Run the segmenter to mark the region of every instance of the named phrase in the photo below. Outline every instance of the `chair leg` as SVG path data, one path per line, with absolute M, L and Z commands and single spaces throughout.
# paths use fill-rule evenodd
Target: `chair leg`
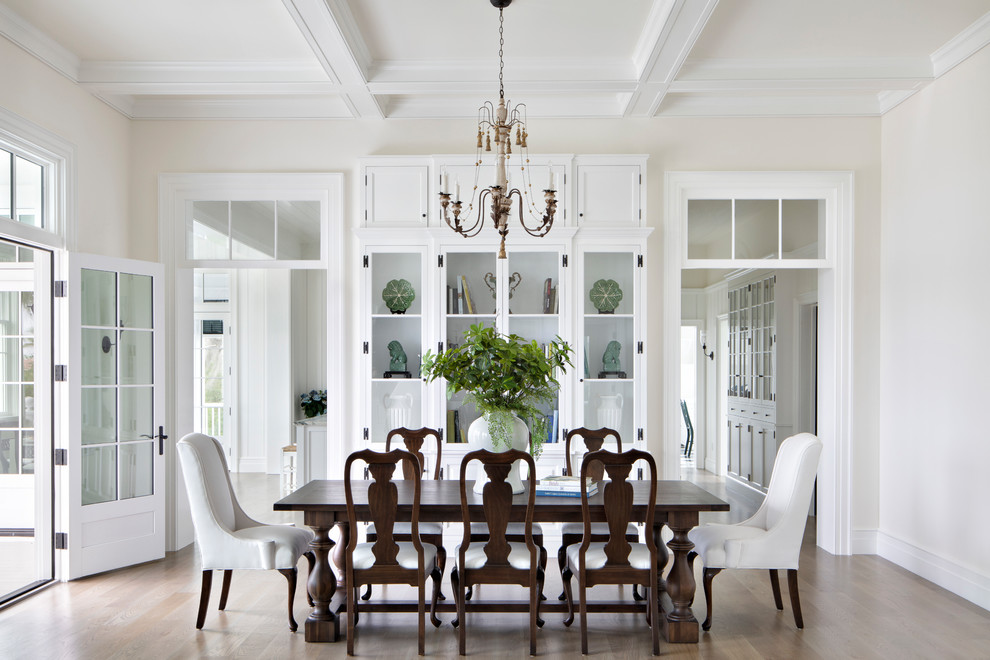
M 548 553 L 545 547 L 541 543 L 539 547 L 540 553 L 540 566 L 541 572 L 545 573 L 546 568 L 548 561 Z M 547 598 L 543 592 L 542 584 L 541 583 L 540 592 L 540 601 L 547 600 Z
M 359 588 L 348 587 L 350 590 L 350 595 L 346 609 L 347 613 L 347 629 L 346 633 L 347 643 L 347 656 L 354 656 L 355 629 L 356 623 L 355 617 L 357 608 L 357 596 L 359 592 Z
M 219 610 L 225 610 L 227 602 L 229 591 L 232 575 L 232 570 L 224 570 L 224 574 L 219 605 Z
M 438 599 L 440 595 L 440 589 L 442 581 L 442 571 L 439 567 L 435 566 L 431 574 L 431 578 L 433 581 L 433 593 L 431 601 L 430 619 L 433 626 L 439 628 L 443 622 L 436 616 L 436 607 Z
M 437 549 L 436 564 L 442 574 L 445 569 L 447 554 L 446 550 L 443 545 L 443 540 L 442 535 L 428 535 L 422 536 L 422 540 L 427 543 L 434 545 Z M 438 598 L 442 601 L 446 600 L 442 590 L 439 593 Z
M 293 604 L 296 587 L 298 570 L 295 568 L 289 569 L 278 569 L 278 572 L 285 576 L 288 582 L 288 610 L 289 628 L 291 632 L 295 632 L 298 627 L 293 615 Z
M 425 576 L 421 573 L 418 577 L 417 601 L 418 601 L 417 615 L 418 623 L 418 652 L 420 656 L 425 655 L 425 600 L 426 596 L 425 589 Z
M 315 566 L 315 556 L 312 551 L 308 551 L 304 553 L 308 563 L 308 571 L 307 576 L 312 574 Z M 307 601 L 310 607 L 314 607 L 314 602 L 308 588 L 308 578 L 307 581 Z
M 196 629 L 202 629 L 205 620 L 212 583 L 213 570 L 204 570 L 202 573 L 202 580 L 200 604 L 196 624 Z
M 456 565 L 452 570 L 451 575 L 451 579 L 455 594 L 457 613 L 457 619 L 454 624 L 458 629 L 458 651 L 461 656 L 466 655 L 466 618 L 465 591 L 459 583 L 459 577 Z
M 661 625 L 659 618 L 659 590 L 655 584 L 645 590 L 649 599 L 649 604 L 648 608 L 650 612 L 651 624 L 651 630 L 653 646 L 653 656 L 659 656 L 659 633 Z
M 804 627 L 800 603 L 797 577 L 799 572 L 795 569 L 788 569 L 788 582 L 793 615 L 796 627 L 800 629 Z
M 780 589 L 778 571 L 775 569 L 769 569 L 770 579 L 775 605 L 778 610 L 782 610 L 783 606 Z
M 581 640 L 582 654 L 587 656 L 588 652 L 587 619 L 587 609 L 586 586 L 585 582 L 579 574 L 578 582 L 579 598 L 579 611 L 581 634 Z
M 459 624 L 460 607 L 459 602 L 459 596 L 460 592 L 459 583 L 459 577 L 456 565 L 450 573 L 450 580 L 455 599 L 455 617 L 451 622 L 453 627 L 457 628 Z
M 545 572 L 542 568 L 537 571 L 538 589 L 542 599 L 539 600 L 545 600 L 545 596 L 543 596 L 543 589 L 545 582 Z M 536 607 L 536 623 L 539 628 L 544 627 L 545 622 L 540 615 L 540 603 L 538 600 Z
M 537 579 L 537 585 L 530 584 L 530 615 L 529 619 L 530 637 L 530 656 L 536 656 L 536 622 L 541 593 L 540 586 L 541 580 Z M 533 576 L 531 571 L 530 578 L 532 581 Z
M 368 583 L 366 587 L 364 594 L 360 595 L 361 600 L 365 600 L 365 601 L 369 600 L 372 594 L 372 584 Z
M 573 575 L 569 568 L 565 566 L 562 576 L 563 586 L 568 609 L 567 610 L 567 616 L 563 621 L 564 627 L 569 627 L 574 622 L 574 612 L 571 579 Z
M 563 580 L 563 575 L 566 568 L 566 549 L 570 544 L 565 545 L 563 541 L 557 553 L 557 557 L 560 573 Z M 558 598 L 558 600 L 562 601 L 566 600 L 566 595 L 563 589 Z
M 703 585 L 706 601 L 707 615 L 705 620 L 702 625 L 703 630 L 707 631 L 710 630 L 712 623 L 712 582 L 714 578 L 722 569 L 720 568 L 711 568 L 705 567 L 703 574 Z

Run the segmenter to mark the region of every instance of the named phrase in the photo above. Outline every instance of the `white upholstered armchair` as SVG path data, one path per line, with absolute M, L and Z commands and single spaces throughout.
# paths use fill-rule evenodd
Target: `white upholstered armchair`
M 297 564 L 300 557 L 306 554 L 311 571 L 315 558 L 309 550 L 309 545 L 314 536 L 311 531 L 290 526 L 265 524 L 251 519 L 240 507 L 234 495 L 222 447 L 214 438 L 198 433 L 192 433 L 182 438 L 176 445 L 189 499 L 197 544 L 203 569 L 201 598 L 196 628 L 201 629 L 204 623 L 211 587 L 213 570 L 225 570 L 219 606 L 220 611 L 225 609 L 233 569 L 276 569 L 288 579 L 288 613 L 290 631 L 298 628 L 293 616 L 293 602 L 297 579 Z
M 703 583 L 708 615 L 702 626 L 705 631 L 710 630 L 712 618 L 712 579 L 724 568 L 769 569 L 775 604 L 778 610 L 783 609 L 777 570 L 787 569 L 791 604 L 796 627 L 803 628 L 798 589 L 797 576 L 800 550 L 822 447 L 817 437 L 807 432 L 786 438 L 778 450 L 766 498 L 756 513 L 749 519 L 736 524 L 708 524 L 689 532 L 689 539 L 696 545 L 689 557 L 690 562 L 700 555 L 704 564 Z

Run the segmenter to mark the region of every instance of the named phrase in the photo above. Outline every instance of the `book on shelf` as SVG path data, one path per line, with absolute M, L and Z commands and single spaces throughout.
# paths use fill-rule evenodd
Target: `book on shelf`
M 470 314 L 475 314 L 475 309 L 470 294 L 469 287 L 465 276 L 460 276 L 466 312 Z
M 455 420 L 454 416 L 455 412 L 454 410 L 447 410 L 446 413 L 447 422 L 446 429 L 447 442 L 452 443 L 457 442 L 457 436 L 455 432 Z
M 459 278 L 457 282 L 457 313 L 462 314 L 466 313 L 466 308 L 464 299 L 463 278 Z
M 456 291 L 454 287 L 448 285 L 446 288 L 447 292 L 447 314 L 457 314 L 457 304 Z
M 558 434 L 558 419 L 559 413 L 555 410 L 547 415 L 547 443 L 553 443 L 557 442 Z
M 453 412 L 453 424 L 454 432 L 453 434 L 454 442 L 459 442 L 461 437 L 461 432 L 459 414 L 459 410 L 455 409 Z
M 553 286 L 552 283 L 552 278 L 548 277 L 545 281 L 544 287 L 543 304 L 543 314 L 550 314 L 552 309 L 551 302 L 551 298 Z
M 559 313 L 559 305 L 558 288 L 559 287 L 555 286 L 553 292 L 553 298 L 552 313 L 556 314 Z

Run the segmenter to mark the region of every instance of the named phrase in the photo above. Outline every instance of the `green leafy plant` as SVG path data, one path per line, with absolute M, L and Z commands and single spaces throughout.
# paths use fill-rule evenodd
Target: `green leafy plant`
M 314 390 L 300 395 L 300 404 L 307 418 L 325 414 L 327 409 L 327 391 L 325 390 Z
M 493 328 L 475 323 L 465 334 L 463 343 L 434 355 L 430 350 L 423 357 L 422 373 L 431 382 L 439 377 L 446 380 L 448 398 L 459 392 L 466 392 L 466 400 L 473 402 L 488 422 L 494 448 L 508 448 L 513 414 L 528 421 L 533 441 L 531 449 L 535 458 L 540 455 L 547 432 L 547 417 L 538 406 L 552 404 L 559 389 L 558 373 L 565 373 L 571 363 L 572 348 L 558 336 L 545 347 L 514 334 L 502 335 Z

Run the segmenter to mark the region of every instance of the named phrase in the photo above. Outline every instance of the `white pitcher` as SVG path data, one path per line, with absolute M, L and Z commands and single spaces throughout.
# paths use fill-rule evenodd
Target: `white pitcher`
M 598 426 L 608 428 L 619 431 L 622 419 L 622 414 L 623 398 L 621 393 L 614 394 L 604 394 L 599 396 L 599 404 L 597 410 Z
M 411 420 L 411 416 L 413 401 L 413 396 L 409 393 L 402 394 L 394 393 L 384 395 L 383 402 L 386 412 L 388 428 L 385 432 L 398 428 L 408 428 Z

